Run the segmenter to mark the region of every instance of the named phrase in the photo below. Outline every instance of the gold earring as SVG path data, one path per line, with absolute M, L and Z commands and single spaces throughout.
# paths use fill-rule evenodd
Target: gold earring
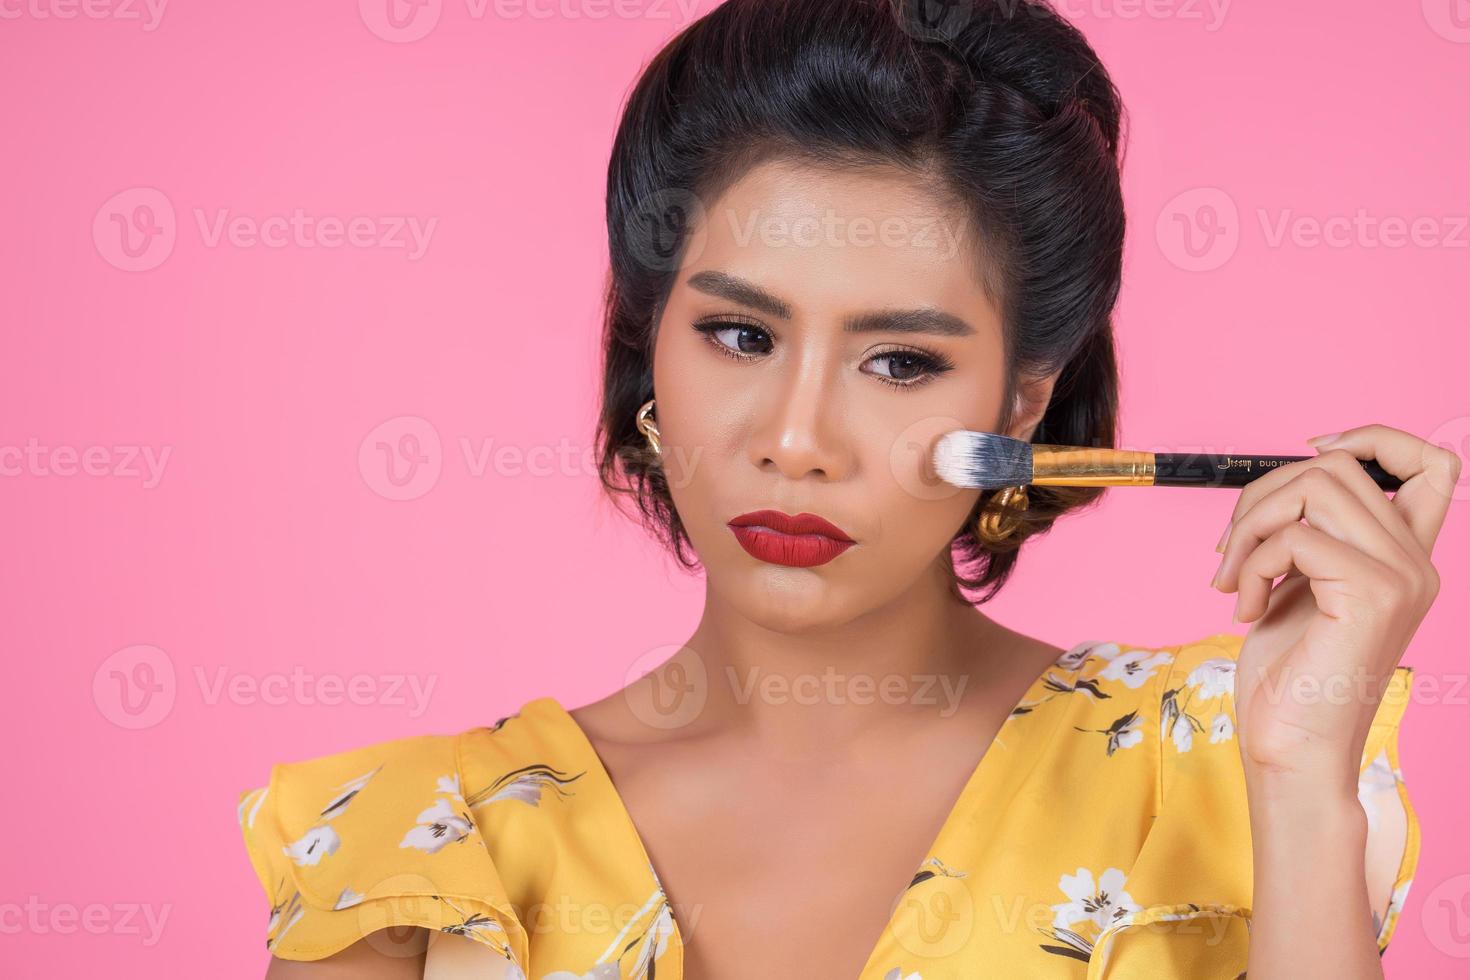
M 639 408 L 636 418 L 636 426 L 644 435 L 652 451 L 657 455 L 661 456 L 661 448 L 659 432 L 655 423 L 652 418 L 652 412 L 655 400 L 651 399 Z
M 984 544 L 999 544 L 1023 524 L 1022 516 L 1029 506 L 1026 485 L 1005 487 L 983 508 L 976 522 L 975 534 Z

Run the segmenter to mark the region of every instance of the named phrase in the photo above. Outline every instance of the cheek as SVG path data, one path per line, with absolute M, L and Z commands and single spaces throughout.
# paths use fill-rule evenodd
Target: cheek
M 656 413 L 669 421 L 668 438 L 692 446 L 701 445 L 722 449 L 728 446 L 727 440 L 740 428 L 739 420 L 749 416 L 749 407 L 757 403 L 760 394 L 751 382 L 750 365 L 726 356 L 713 349 L 709 340 L 680 319 L 662 323 L 654 357 L 654 388 L 657 399 Z
M 664 446 L 664 471 L 676 500 L 707 498 L 719 474 L 738 461 L 742 428 L 756 394 L 751 385 L 741 383 L 737 364 L 704 347 L 708 343 L 690 328 L 664 323 L 662 327 L 654 359 L 655 414 Z
M 932 463 L 932 452 L 940 437 L 958 428 L 981 429 L 982 423 L 974 419 L 960 418 L 948 413 L 954 406 L 937 406 L 934 414 L 921 415 L 899 430 L 870 427 L 864 441 L 863 473 L 864 495 L 874 518 L 880 521 L 880 547 L 889 557 L 912 552 L 924 560 L 941 547 L 960 529 L 979 496 L 978 491 L 954 487 L 940 479 Z

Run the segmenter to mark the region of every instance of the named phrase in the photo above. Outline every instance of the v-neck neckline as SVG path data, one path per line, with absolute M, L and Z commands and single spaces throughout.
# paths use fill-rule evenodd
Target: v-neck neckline
M 542 696 L 527 706 L 542 704 L 571 736 L 588 769 L 601 785 L 629 847 L 639 855 L 644 886 L 651 895 L 655 890 L 669 902 L 640 831 L 600 755 L 586 732 L 572 714 L 554 696 Z M 938 852 L 961 824 L 962 814 L 973 800 L 981 796 L 980 787 L 997 773 L 996 748 L 1009 723 L 1019 716 L 1016 712 L 1047 686 L 1047 677 L 1061 666 L 1062 657 L 1080 648 L 1090 649 L 1108 642 L 1088 640 L 1076 644 L 1040 671 L 1009 710 L 949 808 L 935 836 L 928 844 L 915 873 Z M 875 961 L 886 947 L 885 939 L 894 931 L 901 903 L 896 902 L 866 957 L 857 980 L 867 980 L 871 976 L 884 976 Z M 670 903 L 669 910 L 673 942 L 679 952 L 677 980 L 683 976 L 683 952 L 685 941 L 679 922 Z M 1055 725 L 1061 712 L 1046 712 L 1050 724 L 1030 736 L 1044 739 Z

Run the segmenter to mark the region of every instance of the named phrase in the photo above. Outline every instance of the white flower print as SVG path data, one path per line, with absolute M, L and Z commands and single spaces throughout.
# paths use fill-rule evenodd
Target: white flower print
M 469 807 L 474 808 L 505 800 L 517 800 L 532 806 L 539 806 L 544 792 L 548 788 L 564 798 L 572 794 L 566 787 L 586 773 L 571 775 L 548 765 L 538 763 L 503 775 L 491 785 L 472 794 L 467 800 Z
M 901 968 L 895 967 L 887 972 L 884 977 L 884 980 L 922 980 L 921 974 L 917 972 L 906 974 L 903 973 Z
M 1381 940 L 1385 929 L 1392 925 L 1403 909 L 1413 879 L 1409 878 L 1395 888 L 1391 895 L 1384 919 L 1378 923 L 1378 932 L 1376 938 Z M 1376 909 L 1373 917 L 1377 920 Z
M 1084 641 L 1077 644 L 1059 656 L 1055 662 L 1057 666 L 1067 670 L 1073 670 L 1078 668 L 1091 656 L 1101 656 L 1108 659 L 1117 656 L 1119 648 L 1117 644 L 1112 642 L 1104 643 L 1096 641 Z
M 1101 733 L 1107 735 L 1106 754 L 1110 756 L 1120 749 L 1130 747 L 1141 742 L 1143 737 L 1143 720 L 1138 711 L 1132 711 L 1118 718 L 1107 729 L 1090 729 L 1074 726 L 1075 730 Z
M 273 949 L 292 927 L 304 917 L 306 909 L 302 902 L 300 892 L 296 891 L 288 901 L 272 908 L 268 926 L 268 938 L 266 944 L 267 949 Z
M 320 815 L 322 819 L 329 820 L 339 815 L 376 774 L 383 767 L 379 766 L 373 770 L 340 786 L 338 794 L 324 809 Z
M 1121 681 L 1129 688 L 1139 688 L 1162 666 L 1170 663 L 1173 658 L 1166 652 L 1137 649 L 1124 652 L 1118 651 L 1098 651 L 1109 662 L 1097 675 L 1100 679 Z
M 416 848 L 427 853 L 436 853 L 449 844 L 462 840 L 468 836 L 473 825 L 467 817 L 456 811 L 450 800 L 441 798 L 418 815 L 416 826 L 408 831 L 399 846 Z
M 464 918 L 463 922 L 443 927 L 441 931 L 474 939 L 502 948 L 506 946 L 507 940 L 503 926 L 496 919 L 480 914 L 474 914 Z
M 632 977 L 648 977 L 651 972 L 651 964 L 661 958 L 666 951 L 669 939 L 673 932 L 672 912 L 665 902 L 659 910 L 652 925 L 639 941 L 635 954 Z
M 1185 682 L 1187 686 L 1197 689 L 1196 694 L 1202 700 L 1212 699 L 1228 693 L 1233 695 L 1236 671 L 1236 662 L 1227 658 L 1217 658 L 1202 660 L 1188 675 Z
M 955 877 L 960 878 L 969 876 L 967 872 L 951 868 L 937 857 L 930 857 L 923 864 L 910 883 L 909 888 L 936 877 Z M 929 865 L 933 865 L 936 870 L 930 870 Z
M 594 967 L 586 973 L 578 973 L 560 970 L 545 974 L 540 980 L 621 980 L 620 971 L 616 963 L 605 963 Z
M 1070 901 L 1052 905 L 1054 912 L 1053 929 L 1067 929 L 1078 922 L 1091 921 L 1101 930 L 1126 915 L 1141 910 L 1125 890 L 1126 878 L 1123 870 L 1113 867 L 1106 868 L 1095 884 L 1091 870 L 1080 866 L 1074 875 L 1062 875 L 1058 886 Z
M 625 977 L 635 980 L 650 980 L 654 976 L 656 963 L 666 952 L 670 939 L 676 930 L 672 912 L 657 875 L 650 862 L 647 867 L 655 883 L 655 888 L 643 905 L 624 925 L 596 961 L 600 970 L 607 970 L 607 980 L 620 980 Z M 625 971 L 620 964 L 631 951 L 633 961 L 632 966 Z M 594 971 L 586 976 L 592 980 L 603 980 L 604 973 Z M 636 939 L 629 941 L 628 936 L 639 933 Z
M 533 775 L 525 775 L 516 778 L 507 784 L 501 789 L 479 802 L 487 804 L 503 800 L 513 799 L 535 806 L 539 805 L 542 791 L 543 780 L 539 776 Z
M 269 793 L 269 786 L 246 794 L 241 800 L 237 808 L 237 817 L 242 827 L 249 829 L 253 829 L 256 816 Z
M 1193 732 L 1193 725 L 1188 715 L 1180 714 L 1174 719 L 1171 735 L 1176 749 L 1180 752 L 1188 752 L 1192 746 Z
M 319 818 L 322 822 L 308 830 L 301 838 L 283 847 L 283 853 L 291 857 L 298 866 L 316 866 L 323 857 L 336 853 L 341 844 L 340 837 L 328 822 L 343 812 L 348 805 L 380 770 L 381 766 L 338 787 L 336 796 L 323 808 Z M 255 812 L 252 808 L 247 819 L 253 825 Z M 263 791 L 260 800 L 256 800 L 256 810 L 265 795 Z
M 339 910 L 349 908 L 361 903 L 364 899 L 364 895 L 356 892 L 349 887 L 345 887 L 342 891 L 333 907 L 335 910 Z
M 1110 744 L 1110 749 L 1125 748 L 1135 745 L 1142 741 L 1142 718 L 1136 715 L 1122 728 L 1113 733 L 1113 737 Z
M 1397 776 L 1388 757 L 1386 749 L 1380 749 L 1378 754 L 1369 765 L 1363 768 L 1358 781 L 1357 794 L 1360 803 L 1366 815 L 1369 829 L 1376 829 L 1380 819 L 1381 798 L 1379 794 L 1396 792 Z
M 1228 741 L 1235 735 L 1236 724 L 1228 708 L 1216 709 L 1207 726 L 1202 715 L 1197 715 L 1198 707 L 1190 708 L 1196 701 L 1207 702 L 1229 695 L 1233 698 L 1237 664 L 1229 658 L 1216 657 L 1201 661 L 1191 670 L 1179 686 L 1166 690 L 1161 697 L 1160 738 L 1171 737 L 1177 752 L 1188 752 L 1192 748 L 1195 733 L 1207 734 L 1210 745 Z
M 283 852 L 290 857 L 299 866 L 313 866 L 318 864 L 322 857 L 335 853 L 341 845 L 340 837 L 329 824 L 321 824 L 310 829 L 299 839 L 283 848 Z

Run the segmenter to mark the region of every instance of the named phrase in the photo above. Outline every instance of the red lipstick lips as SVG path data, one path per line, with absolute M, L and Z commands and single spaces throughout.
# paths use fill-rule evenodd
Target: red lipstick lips
M 758 560 L 791 567 L 810 567 L 820 565 L 832 560 L 855 543 L 843 530 L 815 514 L 804 513 L 793 516 L 777 510 L 760 510 L 741 515 L 729 521 L 728 525 L 743 548 Z

